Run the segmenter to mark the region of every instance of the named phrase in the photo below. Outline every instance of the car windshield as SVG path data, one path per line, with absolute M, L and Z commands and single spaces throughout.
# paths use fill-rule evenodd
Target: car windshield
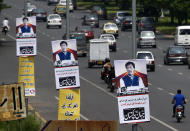
M 105 27 L 105 29 L 109 29 L 111 28 L 114 29 L 118 27 L 114 24 L 106 24 Z
M 112 40 L 114 40 L 113 36 L 110 36 L 106 35 L 108 36 L 104 35 L 106 36 L 101 36 L 101 39 L 110 40 L 114 41 Z
M 41 9 L 34 9 L 33 12 L 36 13 L 45 13 L 45 10 Z
M 172 54 L 182 54 L 186 53 L 185 49 L 182 47 L 172 47 L 169 49 L 169 53 Z
M 85 27 L 82 27 L 78 30 L 85 31 L 92 31 L 92 28 L 88 26 L 83 26 Z
M 130 21 L 132 21 L 132 16 L 129 16 L 125 18 L 125 20 Z
M 57 15 L 52 15 L 48 18 L 51 19 L 58 19 L 61 18 Z
M 145 23 L 154 23 L 154 19 L 152 18 L 144 18 L 140 20 L 142 21 L 140 22 Z
M 59 7 L 58 6 L 57 11 L 65 11 L 66 9 L 66 7 Z
M 178 34 L 183 35 L 190 35 L 190 29 L 180 29 L 180 33 Z
M 138 59 L 152 59 L 153 58 L 151 54 L 152 53 L 138 53 L 137 58 Z
M 122 12 L 117 14 L 119 15 L 117 16 L 122 17 L 129 16 L 130 14 L 126 12 Z
M 86 18 L 86 20 L 98 20 L 98 17 L 95 15 L 87 15 Z
M 155 37 L 154 32 L 150 31 L 151 32 L 143 32 L 145 31 L 141 32 L 141 37 Z

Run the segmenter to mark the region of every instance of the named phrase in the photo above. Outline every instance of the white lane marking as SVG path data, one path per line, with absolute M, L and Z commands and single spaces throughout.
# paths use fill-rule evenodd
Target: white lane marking
M 85 120 L 90 120 L 88 118 L 81 114 L 79 115 Z M 56 95 L 55 98 L 55 99 L 59 101 L 59 99 Z
M 173 96 L 176 94 L 170 93 L 169 94 Z
M 151 117 L 152 119 L 165 126 L 169 128 L 174 131 L 178 131 L 178 129 L 176 129 L 162 121 L 161 121 L 158 119 L 152 116 Z
M 183 73 L 179 72 L 178 75 L 183 75 Z
M 80 77 L 81 79 L 87 82 L 92 85 L 101 90 L 107 94 L 117 99 L 117 97 L 112 94 L 107 92 L 107 91 L 102 88 L 98 86 L 92 82 L 88 80 L 81 76 Z M 179 131 L 166 123 L 158 119 L 151 115 L 150 114 L 151 119 L 152 119 L 165 126 L 166 127 L 167 127 L 174 131 Z
M 169 68 L 166 70 L 172 71 L 174 69 Z
M 157 89 L 159 90 L 163 90 L 163 88 L 158 87 Z
M 148 83 L 148 85 L 153 85 L 150 83 Z
M 105 93 L 117 99 L 118 98 L 111 93 L 108 93 L 107 91 L 102 88 L 98 86 L 94 83 L 88 80 L 81 76 L 80 75 L 80 79 L 81 79 L 87 82 L 95 87 L 99 89 Z M 151 118 L 161 124 L 169 128 L 174 131 L 179 131 L 166 123 L 156 118 L 151 115 L 150 116 Z M 46 56 L 41 53 L 38 52 L 39 54 L 48 60 L 52 62 L 52 60 Z M 9 36 L 9 37 L 15 40 L 15 38 L 10 35 Z M 83 119 L 85 119 L 84 117 Z

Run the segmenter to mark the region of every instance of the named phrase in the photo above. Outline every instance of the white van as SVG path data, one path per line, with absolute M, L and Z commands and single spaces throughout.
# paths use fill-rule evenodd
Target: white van
M 175 45 L 188 46 L 190 46 L 190 26 L 178 26 L 177 28 L 176 26 L 175 38 L 174 36 L 175 41 Z

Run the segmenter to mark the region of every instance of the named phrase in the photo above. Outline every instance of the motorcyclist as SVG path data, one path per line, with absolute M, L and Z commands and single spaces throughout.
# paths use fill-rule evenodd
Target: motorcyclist
M 9 31 L 10 28 L 9 25 L 9 21 L 7 17 L 5 17 L 2 23 L 2 27 L 4 30 L 4 27 L 7 27 Z
M 101 78 L 104 79 L 104 75 L 107 71 L 111 71 L 111 68 L 112 66 L 109 58 L 106 58 L 105 60 L 105 64 L 104 64 L 102 69 L 101 72 Z
M 172 104 L 174 104 L 173 109 L 173 117 L 175 117 L 176 107 L 179 106 L 179 105 L 183 107 L 183 112 L 182 113 L 183 117 L 185 117 L 184 112 L 185 107 L 184 109 L 184 104 L 186 104 L 186 103 L 184 95 L 181 94 L 181 90 L 179 88 L 177 91 L 177 94 L 173 97 Z

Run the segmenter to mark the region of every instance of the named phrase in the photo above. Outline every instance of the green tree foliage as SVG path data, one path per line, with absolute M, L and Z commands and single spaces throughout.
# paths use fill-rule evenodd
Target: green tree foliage
M 4 0 L 0 0 L 0 12 L 4 9 L 9 8 L 11 7 L 3 3 Z

